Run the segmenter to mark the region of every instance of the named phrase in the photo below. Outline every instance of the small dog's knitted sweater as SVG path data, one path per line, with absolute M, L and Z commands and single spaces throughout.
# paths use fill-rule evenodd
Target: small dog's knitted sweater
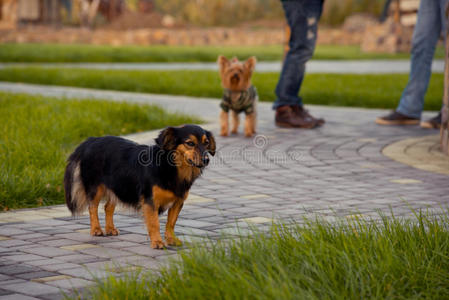
M 238 113 L 243 112 L 248 115 L 254 112 L 254 107 L 255 101 L 257 97 L 257 90 L 252 84 L 248 89 L 240 92 L 233 92 L 228 89 L 224 89 L 222 99 L 220 106 L 227 113 L 230 109 Z M 240 93 L 239 99 L 232 101 L 231 95 L 234 93 Z

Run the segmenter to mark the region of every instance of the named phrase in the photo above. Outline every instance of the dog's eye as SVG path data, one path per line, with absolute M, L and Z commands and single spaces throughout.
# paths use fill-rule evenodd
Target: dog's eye
M 187 145 L 191 147 L 194 147 L 195 145 L 195 143 L 191 141 L 186 142 Z

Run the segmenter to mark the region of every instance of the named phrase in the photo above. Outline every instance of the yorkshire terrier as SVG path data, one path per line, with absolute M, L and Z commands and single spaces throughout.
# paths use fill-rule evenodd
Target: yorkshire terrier
M 239 124 L 239 113 L 244 112 L 245 116 L 244 133 L 246 137 L 252 137 L 256 132 L 256 106 L 258 99 L 257 89 L 251 83 L 251 77 L 255 67 L 256 61 L 256 57 L 251 57 L 244 62 L 240 62 L 236 57 L 230 60 L 223 56 L 218 57 L 219 70 L 224 90 L 222 99 L 220 106 L 222 109 L 220 116 L 221 130 L 220 132 L 221 136 L 228 136 L 229 132 L 229 111 L 231 111 L 233 123 L 231 131 L 232 135 L 237 133 Z

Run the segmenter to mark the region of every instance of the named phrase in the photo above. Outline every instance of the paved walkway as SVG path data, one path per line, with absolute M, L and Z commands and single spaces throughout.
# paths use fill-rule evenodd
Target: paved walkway
M 389 213 L 391 209 L 397 216 L 411 216 L 411 209 L 428 209 L 430 213 L 441 214 L 441 208 L 449 204 L 448 175 L 418 169 L 391 159 L 382 153 L 383 149 L 404 139 L 433 136 L 439 132 L 415 127 L 382 127 L 374 124 L 375 117 L 386 111 L 380 110 L 310 106 L 311 112 L 326 119 L 326 125 L 316 130 L 278 129 L 273 124 L 273 114 L 268 103 L 260 103 L 258 136 L 251 140 L 241 135 L 225 138 L 217 137 L 218 151 L 202 178 L 197 181 L 181 214 L 175 232 L 185 241 L 208 237 L 218 239 L 223 232 L 232 235 L 238 234 L 238 228 L 244 232 L 249 223 L 255 224 L 264 230 L 273 219 L 293 219 L 301 222 L 303 218 L 318 215 L 331 221 L 338 217 L 360 216 L 378 218 L 377 211 Z M 64 205 L 47 208 L 24 210 L 0 214 L 0 299 L 59 299 L 61 292 L 69 292 L 71 288 L 81 288 L 92 283 L 92 276 L 103 277 L 108 266 L 115 276 L 122 276 L 124 271 L 119 266 L 141 266 L 155 270 L 169 258 L 178 256 L 174 249 L 163 251 L 150 249 L 146 232 L 140 216 L 124 209 L 116 215 L 116 224 L 122 234 L 116 237 L 92 237 L 88 234 L 89 221 L 87 216 L 72 219 Z M 217 133 L 218 100 L 102 91 L 72 88 L 0 83 L 0 90 L 57 96 L 103 98 L 119 101 L 160 104 L 168 109 L 197 114 L 209 121 L 216 122 L 207 126 Z M 154 133 L 133 136 L 137 141 L 150 143 Z
M 331 73 L 364 74 L 387 73 L 408 73 L 410 69 L 410 60 L 311 60 L 307 65 L 307 73 Z M 0 68 L 36 66 L 50 68 L 82 68 L 106 70 L 218 70 L 217 63 L 35 63 L 37 64 L 29 63 L 0 63 Z M 259 72 L 279 72 L 281 69 L 281 62 L 258 62 L 255 69 Z M 432 72 L 439 73 L 444 73 L 444 60 L 434 60 L 432 67 Z

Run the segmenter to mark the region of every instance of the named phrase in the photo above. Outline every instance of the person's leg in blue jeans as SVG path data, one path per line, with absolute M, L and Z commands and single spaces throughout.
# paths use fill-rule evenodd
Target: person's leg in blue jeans
M 413 33 L 411 57 L 411 69 L 407 85 L 403 92 L 398 106 L 395 112 L 388 116 L 376 119 L 379 124 L 415 124 L 419 123 L 424 103 L 424 99 L 428 86 L 431 74 L 431 67 L 435 49 L 441 33 L 445 28 L 446 19 L 444 15 L 445 10 L 448 0 L 422 0 L 419 6 L 417 23 Z
M 299 111 L 298 115 L 315 119 L 302 109 L 303 104 L 301 99 L 298 94 L 305 75 L 305 64 L 313 55 L 317 37 L 318 22 L 321 16 L 323 5 L 323 0 L 293 0 L 291 1 L 282 1 L 282 3 L 286 18 L 291 31 L 289 43 L 289 50 L 285 58 L 279 80 L 275 91 L 277 98 L 273 105 L 273 109 L 277 110 L 282 107 L 290 106 Z M 303 127 L 301 126 L 290 126 L 293 127 Z

